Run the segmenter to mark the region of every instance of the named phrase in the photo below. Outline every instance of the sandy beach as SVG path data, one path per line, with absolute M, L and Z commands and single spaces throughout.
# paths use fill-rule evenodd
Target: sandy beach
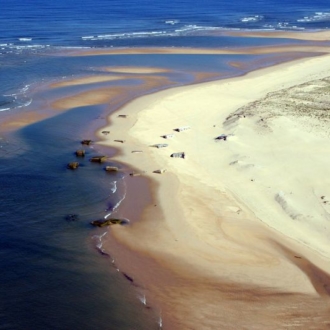
M 286 329 L 294 327 L 301 329 L 327 329 L 330 325 L 330 276 L 329 219 L 330 205 L 329 170 L 328 161 L 330 128 L 328 111 L 330 83 L 330 57 L 325 55 L 317 58 L 302 59 L 253 72 L 241 77 L 167 90 L 139 98 L 122 108 L 109 118 L 109 126 L 101 128 L 111 131 L 107 137 L 100 135 L 100 144 L 119 147 L 114 140 L 121 139 L 125 140 L 114 159 L 130 165 L 148 179 L 153 196 L 152 203 L 143 212 L 141 220 L 128 226 L 112 226 L 105 248 L 116 260 L 118 267 L 134 279 L 137 286 L 143 290 L 147 303 L 158 310 L 163 329 Z M 184 158 L 169 157 L 174 153 L 184 153 Z M 156 144 L 168 145 L 157 149 Z M 126 180 L 140 180 L 133 176 Z M 186 128 L 182 133 L 176 128 Z M 161 169 L 162 174 L 153 172 Z M 127 118 L 117 117 L 124 114 Z

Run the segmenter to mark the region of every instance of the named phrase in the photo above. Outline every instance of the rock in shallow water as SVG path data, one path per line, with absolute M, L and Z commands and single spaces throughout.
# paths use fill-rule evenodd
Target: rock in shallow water
M 129 223 L 129 220 L 127 219 L 122 219 L 113 218 L 109 219 L 105 219 L 95 220 L 90 223 L 94 226 L 101 227 L 118 224 L 123 225 L 125 225 Z

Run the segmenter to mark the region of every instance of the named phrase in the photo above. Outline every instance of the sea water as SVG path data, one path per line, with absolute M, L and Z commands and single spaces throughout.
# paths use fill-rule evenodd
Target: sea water
M 77 172 L 66 169 L 67 162 L 75 159 L 73 152 L 80 147 L 80 140 L 105 123 L 106 114 L 115 107 L 109 109 L 103 106 L 93 106 L 77 108 L 10 133 L 0 132 L 0 267 L 1 271 L 0 292 L 0 329 L 158 329 L 158 311 L 146 309 L 132 284 L 114 267 L 110 256 L 101 255 L 98 250 L 102 250 L 102 236 L 107 234 L 105 230 L 92 228 L 89 221 L 110 215 L 122 198 L 125 190 L 122 175 L 109 176 L 99 164 L 91 164 L 87 159 L 100 151 L 95 147 L 87 148 L 88 155 Z M 224 29 L 301 30 L 327 29 L 330 25 L 330 7 L 327 1 L 305 2 L 291 0 L 283 2 L 273 1 L 209 1 L 197 3 L 193 1 L 130 1 L 126 2 L 99 0 L 63 1 L 49 2 L 38 0 L 30 2 L 0 0 L 0 122 L 10 114 L 23 114 L 33 109 L 38 103 L 38 97 L 54 97 L 53 92 L 34 93 L 39 88 L 54 81 L 94 74 L 97 68 L 116 66 L 130 66 L 170 68 L 174 73 L 169 75 L 173 87 L 194 82 L 193 72 L 214 73 L 221 77 L 245 73 L 229 64 L 231 60 L 252 63 L 262 59 L 265 66 L 277 62 L 266 56 L 238 55 L 128 55 L 79 57 L 69 55 L 72 50 L 100 47 L 229 47 L 270 45 L 294 43 L 284 39 L 234 38 L 213 34 Z M 136 84 L 136 81 L 125 81 L 126 86 Z M 138 96 L 131 92 L 126 100 Z M 105 86 L 115 86 L 116 82 L 109 82 Z M 107 150 L 109 157 L 113 151 Z

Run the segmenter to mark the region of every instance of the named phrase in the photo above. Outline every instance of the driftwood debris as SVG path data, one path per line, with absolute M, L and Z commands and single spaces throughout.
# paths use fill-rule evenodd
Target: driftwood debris
M 114 142 L 124 143 L 125 141 L 126 140 L 121 140 L 117 139 L 113 141 L 116 141 Z
M 134 283 L 134 282 L 133 278 L 128 275 L 127 274 L 123 272 L 124 273 L 122 273 L 125 278 L 132 283 Z
M 144 174 L 146 172 L 142 171 L 144 172 L 136 172 L 134 171 L 132 172 L 128 175 L 133 176 L 140 176 Z
M 151 147 L 162 148 L 164 148 L 168 146 L 168 144 L 153 144 L 155 145 L 151 145 Z
M 186 156 L 184 152 L 180 152 L 176 153 L 171 154 L 170 158 L 171 157 L 176 158 L 184 158 L 182 159 L 186 158 Z
M 174 134 L 168 134 L 160 136 L 165 139 L 169 139 L 174 137 Z
M 78 149 L 75 153 L 77 157 L 84 157 L 85 155 L 85 150 L 81 149 L 79 151 Z
M 105 169 L 105 171 L 110 172 L 118 172 L 119 168 L 115 166 L 106 166 Z
M 162 174 L 166 172 L 166 169 L 159 169 L 152 172 L 155 173 Z
M 120 118 L 127 118 L 129 116 L 127 115 L 122 114 L 117 116 Z
M 107 157 L 105 156 L 96 156 L 89 159 L 91 160 L 89 161 L 93 162 L 102 163 L 106 161 L 107 159 Z
M 74 170 L 78 168 L 79 167 L 79 163 L 77 162 L 71 162 L 67 164 L 67 168 L 70 169 Z
M 136 150 L 132 151 L 132 153 L 143 153 L 143 151 L 139 150 Z
M 110 133 L 110 131 L 102 131 L 101 133 L 105 135 L 111 134 Z
M 105 219 L 95 220 L 90 223 L 94 226 L 101 227 L 103 227 L 111 225 L 119 224 L 121 225 L 125 225 L 129 223 L 129 220 L 127 219 L 112 218 L 110 219 Z
M 189 127 L 191 126 L 184 126 L 176 128 L 173 130 L 179 132 L 185 131 L 191 128 Z
M 82 140 L 81 143 L 83 145 L 90 145 L 92 142 L 92 140 Z
M 228 135 L 222 134 L 221 135 L 215 138 L 215 140 L 222 140 L 226 141 L 227 140 L 227 136 Z

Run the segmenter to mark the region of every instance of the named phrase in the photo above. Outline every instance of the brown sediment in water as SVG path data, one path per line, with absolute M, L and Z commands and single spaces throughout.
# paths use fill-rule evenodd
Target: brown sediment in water
M 292 148 L 290 156 L 273 154 L 269 150 L 281 150 L 295 140 L 303 145 L 311 140 L 325 148 L 328 143 L 325 137 L 317 139 L 310 133 L 306 139 L 306 119 L 300 127 L 296 118 L 291 122 L 286 118 L 271 126 L 259 125 L 258 113 L 244 117 L 244 106 L 251 103 L 253 109 L 260 103 L 260 99 L 269 93 L 303 84 L 308 92 L 313 87 L 305 84 L 312 79 L 330 76 L 329 56 L 302 60 L 257 71 L 238 78 L 170 90 L 138 99 L 118 111 L 129 115 L 128 120 L 119 124 L 118 119 L 111 118 L 112 126 L 108 127 L 114 134 L 120 131 L 127 131 L 125 145 L 115 159 L 133 165 L 146 173 L 152 193 L 152 203 L 144 209 L 140 220 L 127 227 L 113 227 L 108 241 L 103 246 L 116 260 L 118 267 L 132 278 L 136 286 L 143 290 L 152 307 L 156 309 L 162 319 L 164 329 L 283 329 L 294 327 L 301 329 L 328 329 L 330 325 L 329 273 L 330 266 L 326 236 L 327 225 L 321 217 L 305 226 L 305 221 L 311 218 L 304 208 L 308 201 L 313 209 L 320 204 L 320 196 L 309 199 L 310 183 L 307 179 L 292 181 L 298 164 L 306 163 L 309 170 L 309 158 L 301 158 L 300 148 Z M 178 133 L 166 150 L 147 147 L 152 143 L 163 142 L 159 137 L 181 125 L 191 125 L 190 132 Z M 329 196 L 327 185 L 318 186 L 325 179 L 318 178 L 312 190 L 324 196 Z M 214 142 L 215 135 L 223 132 L 234 133 L 232 138 L 222 144 Z M 179 150 L 186 150 L 189 159 L 170 159 L 169 154 Z M 279 176 L 266 174 L 283 165 L 287 166 Z M 280 189 L 289 190 L 287 200 L 277 196 Z M 160 176 L 153 173 L 156 168 L 167 168 L 166 174 Z M 291 100 L 293 94 L 303 100 L 302 91 L 298 90 L 289 95 Z M 236 121 L 230 119 L 237 109 L 242 109 Z M 290 201 L 295 195 L 302 194 L 301 200 Z M 142 154 L 132 155 L 131 150 L 143 150 Z M 283 98 L 288 93 L 284 92 L 277 98 L 286 104 Z M 112 145 L 111 141 L 103 140 L 103 144 Z M 327 172 L 326 164 L 319 173 Z M 297 130 L 298 134 L 293 137 L 289 134 Z M 321 90 L 326 91 L 325 86 L 319 84 Z M 270 99 L 275 108 L 277 103 Z M 318 161 L 323 159 L 318 153 Z

